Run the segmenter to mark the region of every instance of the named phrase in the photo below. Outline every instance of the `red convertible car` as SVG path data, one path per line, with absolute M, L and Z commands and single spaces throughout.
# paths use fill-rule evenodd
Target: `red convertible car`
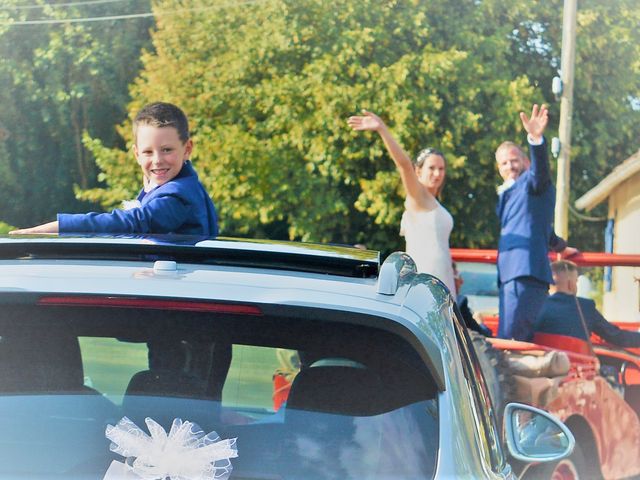
M 609 344 L 594 334 L 589 343 L 563 335 L 536 335 L 534 343 L 490 338 L 483 348 L 483 339 L 477 342 L 489 355 L 488 367 L 497 370 L 486 375 L 496 386 L 493 392 L 497 405 L 516 399 L 544 409 L 556 415 L 567 425 L 576 437 L 576 448 L 571 456 L 554 464 L 523 465 L 522 478 L 580 479 L 587 478 L 621 479 L 640 476 L 640 349 L 621 349 Z M 495 265 L 497 254 L 495 250 L 452 249 L 452 255 L 465 282 L 461 292 L 468 296 L 472 309 L 476 310 L 482 322 L 495 333 L 499 319 L 497 314 L 498 296 Z M 606 285 L 612 268 L 631 269 L 632 277 L 638 280 L 640 269 L 640 255 L 624 255 L 583 252 L 570 257 L 585 275 L 582 284 Z M 640 327 L 637 317 L 608 319 L 622 328 L 636 331 Z M 592 288 L 590 293 L 598 302 L 603 293 Z

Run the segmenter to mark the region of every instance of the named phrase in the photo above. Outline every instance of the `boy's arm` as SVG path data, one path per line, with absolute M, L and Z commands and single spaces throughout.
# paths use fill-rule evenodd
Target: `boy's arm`
M 64 214 L 59 214 L 58 219 L 60 226 L 60 232 L 69 233 L 168 233 L 174 232 L 183 225 L 191 207 L 176 195 L 164 195 L 153 199 L 144 206 L 127 210 L 115 210 L 110 213 Z
M 468 300 L 466 296 L 460 295 L 457 300 L 459 308 L 466 326 L 466 327 L 483 335 L 487 337 L 492 337 L 492 333 L 490 329 L 484 325 L 479 324 L 476 320 L 468 304 Z
M 611 323 L 606 320 L 595 307 L 596 306 L 592 302 L 593 308 L 590 312 L 593 320 L 592 328 L 594 332 L 608 342 L 615 345 L 625 348 L 635 348 L 640 347 L 640 333 L 622 329 Z
M 148 224 L 143 215 L 138 214 L 139 207 L 128 211 L 115 210 L 110 213 L 100 213 L 92 212 L 84 214 L 58 214 L 58 218 L 60 233 L 150 233 Z

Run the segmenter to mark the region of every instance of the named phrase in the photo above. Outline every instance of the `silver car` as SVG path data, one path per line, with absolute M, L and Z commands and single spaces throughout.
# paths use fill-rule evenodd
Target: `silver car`
M 119 238 L 0 238 L 0 478 L 287 479 L 350 479 L 515 478 L 511 465 L 557 460 L 572 451 L 572 435 L 550 415 L 529 406 L 508 404 L 502 417 L 496 418 L 469 336 L 458 319 L 454 302 L 443 284 L 432 276 L 417 273 L 408 255 L 394 252 L 381 265 L 378 252 L 325 245 L 229 239 L 203 240 L 173 237 Z

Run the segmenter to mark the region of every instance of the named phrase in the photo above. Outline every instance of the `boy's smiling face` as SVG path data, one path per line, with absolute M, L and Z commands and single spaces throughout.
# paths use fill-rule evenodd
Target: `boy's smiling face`
M 183 143 L 179 137 L 178 132 L 175 127 L 157 127 L 149 125 L 138 125 L 134 147 L 134 153 L 147 182 L 159 186 L 164 184 L 176 177 L 182 168 L 184 161 L 189 159 L 192 149 L 192 143 L 191 138 Z

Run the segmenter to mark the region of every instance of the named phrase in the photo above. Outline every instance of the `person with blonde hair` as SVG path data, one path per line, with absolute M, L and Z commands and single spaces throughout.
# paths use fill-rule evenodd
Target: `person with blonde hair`
M 520 119 L 528 139 L 531 161 L 528 167 L 527 156 L 512 142 L 502 142 L 495 154 L 498 171 L 504 182 L 498 189 L 497 213 L 500 223 L 500 233 L 497 264 L 499 292 L 499 315 L 498 338 L 531 341 L 535 319 L 547 295 L 548 287 L 552 280 L 548 259 L 548 251 L 552 236 L 555 201 L 555 189 L 551 180 L 547 146 L 543 135 L 548 123 L 548 110 L 546 106 L 533 105 L 531 115 L 520 112 Z
M 537 317 L 534 329 L 535 332 L 569 336 L 589 342 L 592 331 L 608 342 L 621 347 L 630 348 L 640 347 L 640 333 L 622 329 L 608 322 L 598 311 L 593 300 L 577 296 L 578 287 L 578 269 L 575 263 L 567 260 L 552 262 L 551 267 L 554 283 L 551 289 L 553 293 L 545 301 L 540 312 Z

